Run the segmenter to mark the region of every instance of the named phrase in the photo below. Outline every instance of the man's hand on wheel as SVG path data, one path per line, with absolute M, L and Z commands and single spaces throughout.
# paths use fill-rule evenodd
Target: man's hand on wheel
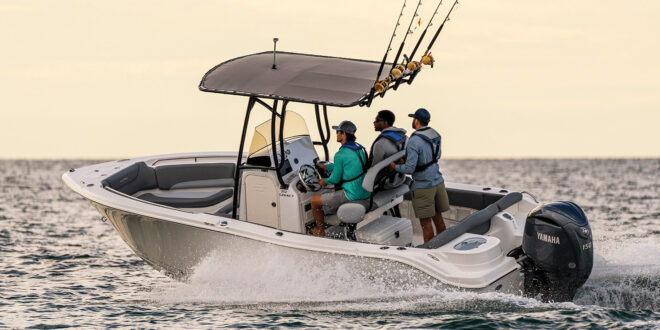
M 325 187 L 327 185 L 325 181 L 325 178 L 321 178 L 321 181 L 320 179 L 319 184 L 323 187 Z

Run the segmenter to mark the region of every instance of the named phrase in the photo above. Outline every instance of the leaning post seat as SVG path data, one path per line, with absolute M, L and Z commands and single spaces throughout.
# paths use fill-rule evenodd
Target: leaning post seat
M 371 200 L 358 200 L 349 202 L 342 205 L 338 208 L 336 216 L 330 216 L 326 217 L 326 223 L 333 225 L 337 225 L 341 223 L 350 224 L 355 224 L 367 219 L 371 220 L 380 217 L 384 211 L 397 205 L 403 200 L 403 196 L 409 191 L 409 187 L 410 179 L 408 178 L 400 186 L 390 189 L 373 192 L 378 189 L 376 180 L 380 171 L 392 162 L 397 160 L 405 154 L 405 151 L 400 151 L 372 166 L 366 173 L 361 186 L 366 190 L 374 194 Z

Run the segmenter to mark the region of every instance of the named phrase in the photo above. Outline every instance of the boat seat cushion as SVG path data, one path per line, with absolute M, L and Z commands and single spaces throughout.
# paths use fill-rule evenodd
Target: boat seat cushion
M 194 164 L 187 164 L 165 165 L 159 166 L 155 168 L 155 172 L 159 189 L 165 190 L 182 188 L 181 184 L 190 186 L 190 182 L 198 184 L 211 184 L 224 185 L 230 181 L 207 181 L 205 180 L 233 179 L 235 167 L 234 163 L 196 163 Z M 206 181 L 204 182 L 195 182 L 197 181 Z
M 359 201 L 347 203 L 339 207 L 337 211 L 337 216 L 338 220 L 344 223 L 357 223 L 363 220 L 366 213 L 366 206 L 362 202 Z
M 373 202 L 372 209 L 380 207 L 392 201 L 401 196 L 405 195 L 409 190 L 409 184 L 404 184 L 392 189 L 377 192 L 373 197 Z M 408 183 L 410 179 L 408 177 L 406 183 Z
M 349 202 L 342 205 L 337 209 L 337 220 L 346 223 L 357 223 L 362 221 L 367 213 L 367 208 L 369 208 L 370 200 L 358 200 Z M 397 198 L 404 195 L 409 190 L 409 186 L 404 184 L 395 188 L 378 192 L 373 197 L 373 202 L 369 211 L 372 211 L 394 201 Z
M 103 186 L 107 186 L 122 193 L 129 195 L 132 195 L 141 190 L 153 189 L 157 187 L 157 182 L 154 169 L 143 162 L 138 162 L 133 164 L 110 176 L 102 182 Z
M 198 188 L 221 187 L 233 187 L 234 183 L 234 178 L 227 178 L 225 179 L 217 179 L 199 180 L 185 181 L 173 184 L 169 189 L 181 189 Z
M 232 189 L 224 189 L 217 192 L 185 192 L 171 194 L 148 193 L 138 196 L 138 198 L 155 203 L 180 208 L 196 208 L 212 206 L 222 202 L 233 196 Z

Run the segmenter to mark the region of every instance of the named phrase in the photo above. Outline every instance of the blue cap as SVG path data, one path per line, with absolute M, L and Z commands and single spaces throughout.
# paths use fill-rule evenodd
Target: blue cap
M 423 108 L 418 108 L 420 109 L 416 110 L 414 114 L 409 114 L 408 116 L 425 122 L 429 122 L 431 117 L 430 113 L 425 109 Z

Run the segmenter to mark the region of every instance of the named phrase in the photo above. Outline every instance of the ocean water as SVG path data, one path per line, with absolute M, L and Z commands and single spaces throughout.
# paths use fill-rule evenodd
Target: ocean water
M 0 327 L 147 327 L 151 328 L 184 327 L 342 327 L 539 328 L 580 327 L 660 328 L 660 159 L 627 160 L 442 160 L 440 166 L 448 181 L 470 183 L 530 191 L 542 201 L 570 200 L 579 204 L 589 217 L 594 235 L 595 263 L 591 277 L 572 302 L 548 303 L 513 295 L 440 289 L 421 284 L 417 287 L 393 288 L 372 278 L 352 276 L 346 269 L 321 265 L 305 273 L 286 272 L 295 266 L 287 257 L 260 253 L 240 261 L 210 257 L 199 265 L 189 283 L 177 282 L 152 269 L 132 252 L 90 204 L 64 186 L 59 176 L 69 168 L 85 166 L 93 161 L 0 161 Z

